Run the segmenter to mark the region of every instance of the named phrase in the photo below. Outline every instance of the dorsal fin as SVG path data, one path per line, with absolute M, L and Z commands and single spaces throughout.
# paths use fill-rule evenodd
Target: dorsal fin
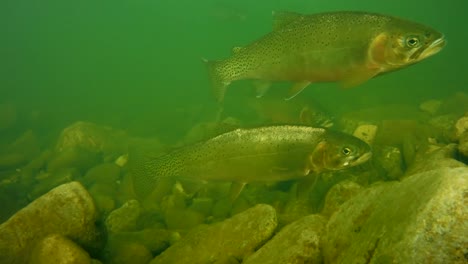
M 295 12 L 285 11 L 274 11 L 272 12 L 273 18 L 273 30 L 277 30 L 291 23 L 296 20 L 300 19 L 304 17 L 304 15 Z
M 242 47 L 233 47 L 232 50 L 232 54 L 235 54 L 239 52 L 244 48 Z

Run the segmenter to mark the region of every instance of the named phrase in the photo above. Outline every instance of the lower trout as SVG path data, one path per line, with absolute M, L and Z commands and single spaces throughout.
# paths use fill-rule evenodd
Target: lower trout
M 445 42 L 443 34 L 430 27 L 411 21 L 391 16 L 373 13 L 345 11 L 305 15 L 289 12 L 273 13 L 273 31 L 247 46 L 234 48 L 232 56 L 224 60 L 207 62 L 215 97 L 220 103 L 223 99 L 227 87 L 232 81 L 247 79 L 261 80 L 262 84 L 257 86 L 257 97 L 262 96 L 269 87 L 268 83 L 272 81 L 289 81 L 294 83 L 286 99 L 290 99 L 299 93 L 307 86 L 312 83 L 327 82 L 340 82 L 344 88 L 356 86 L 378 75 L 400 69 L 416 63 L 437 53 L 444 47 Z
M 205 181 L 231 181 L 242 186 L 246 183 L 253 182 L 268 182 L 298 179 L 327 170 L 339 170 L 365 163 L 371 156 L 371 150 L 369 145 L 363 141 L 351 135 L 322 128 L 315 128 L 303 126 L 292 126 L 284 125 L 250 129 L 239 129 L 225 133 L 203 142 L 181 148 L 162 156 L 153 158 L 149 157 L 133 158 L 129 155 L 135 192 L 140 197 L 145 197 L 152 192 L 161 178 L 170 177 L 190 178 Z

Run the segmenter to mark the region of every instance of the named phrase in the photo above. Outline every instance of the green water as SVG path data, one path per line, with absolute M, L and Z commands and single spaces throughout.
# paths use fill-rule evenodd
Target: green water
M 13 102 L 21 112 L 40 114 L 40 127 L 44 133 L 59 129 L 75 120 L 87 120 L 125 129 L 141 135 L 172 134 L 182 135 L 187 128 L 185 109 L 208 104 L 206 112 L 192 112 L 191 118 L 202 118 L 213 103 L 206 71 L 200 57 L 219 59 L 229 56 L 231 47 L 247 44 L 271 30 L 271 10 L 287 10 L 312 13 L 333 10 L 367 10 L 400 16 L 432 26 L 445 34 L 449 43 L 440 54 L 411 67 L 376 79 L 349 91 L 343 91 L 332 84 L 320 84 L 309 87 L 300 96 L 315 99 L 331 109 L 354 108 L 357 102 L 366 105 L 378 105 L 384 103 L 401 103 L 441 97 L 468 89 L 465 78 L 468 56 L 465 49 L 468 32 L 462 28 L 468 21 L 465 11 L 468 6 L 463 0 L 445 1 L 279 1 L 265 1 L 261 2 L 220 0 L 200 1 L 181 0 L 177 1 L 60 1 L 9 0 L 0 2 L 0 75 L 1 102 Z M 226 103 L 233 110 L 245 108 L 239 98 L 252 95 L 249 84 L 229 89 Z
M 368 117 L 374 109 L 385 109 L 371 116 L 377 123 L 398 111 L 397 118 L 421 121 L 418 113 L 405 116 L 406 109 L 417 110 L 420 103 L 431 99 L 444 100 L 460 92 L 468 93 L 467 73 L 468 63 L 467 42 L 468 4 L 466 0 L 435 1 L 371 0 L 275 0 L 271 1 L 233 0 L 208 0 L 204 1 L 184 0 L 86 0 L 74 1 L 52 0 L 2 0 L 0 4 L 0 148 L 5 148 L 30 129 L 35 137 L 33 158 L 53 147 L 63 129 L 78 121 L 87 121 L 125 131 L 132 137 L 156 138 L 170 147 L 181 141 L 190 129 L 201 122 L 215 120 L 217 106 L 213 97 L 207 72 L 201 58 L 216 60 L 229 57 L 232 47 L 246 45 L 272 30 L 272 10 L 308 13 L 343 10 L 355 10 L 376 12 L 406 18 L 432 27 L 445 34 L 447 45 L 441 52 L 412 66 L 371 80 L 355 88 L 344 90 L 333 84 L 312 84 L 296 97 L 299 102 L 316 102 L 337 118 L 356 112 Z M 39 168 L 25 181 L 21 182 L 21 168 L 2 168 L 0 162 L 0 204 L 6 204 L 0 211 L 0 223 L 29 203 L 28 192 L 46 168 Z M 256 97 L 249 81 L 238 81 L 229 86 L 225 99 L 223 117 L 233 117 L 248 125 L 255 125 L 255 113 L 247 101 Z M 287 201 L 290 187 L 293 183 L 289 182 L 254 202 Z M 277 83 L 265 97 L 269 100 L 282 100 L 289 86 Z M 406 124 L 409 132 L 424 130 L 400 120 L 385 125 L 393 129 L 393 124 Z M 395 128 L 382 136 L 386 140 L 406 134 Z M 401 146 L 406 139 L 397 138 L 387 145 Z M 319 195 L 323 196 L 333 183 L 321 183 L 328 186 Z M 432 134 L 418 135 L 425 140 Z M 458 119 L 464 110 L 455 111 Z M 7 154 L 0 150 L 0 158 Z M 122 201 L 117 201 L 115 207 L 120 206 Z M 388 180 L 378 176 L 376 180 Z M 126 173 L 125 167 L 119 177 Z M 410 106 L 400 108 L 394 105 Z

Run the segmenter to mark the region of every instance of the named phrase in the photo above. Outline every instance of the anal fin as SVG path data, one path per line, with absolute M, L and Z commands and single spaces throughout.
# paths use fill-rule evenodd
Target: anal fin
M 309 81 L 301 81 L 303 82 L 298 82 L 293 85 L 290 89 L 288 93 L 288 97 L 285 98 L 285 100 L 289 100 L 293 98 L 297 95 L 308 86 L 311 82 Z
M 232 182 L 230 189 L 229 197 L 231 202 L 234 202 L 239 196 L 246 184 L 245 182 Z
M 364 83 L 377 75 L 380 71 L 380 69 L 363 69 L 362 71 L 358 71 L 354 72 L 345 78 L 340 82 L 342 88 L 351 88 L 359 85 Z
M 314 174 L 306 177 L 305 177 L 299 181 L 298 182 L 296 196 L 297 194 L 297 198 L 303 198 L 308 196 L 310 192 L 317 184 L 317 182 L 320 177 L 320 175 L 318 174 Z

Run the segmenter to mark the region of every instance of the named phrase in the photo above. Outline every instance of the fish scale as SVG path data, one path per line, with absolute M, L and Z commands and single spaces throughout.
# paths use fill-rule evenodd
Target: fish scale
M 443 34 L 427 26 L 407 20 L 391 16 L 373 13 L 347 11 L 305 15 L 290 12 L 274 13 L 274 27 L 273 31 L 254 42 L 244 47 L 235 49 L 232 56 L 224 60 L 218 61 L 206 61 L 211 79 L 214 95 L 219 102 L 223 101 L 225 92 L 230 83 L 237 80 L 254 79 L 270 82 L 275 81 L 290 81 L 295 83 L 289 92 L 288 99 L 295 96 L 311 83 L 328 82 L 339 82 L 344 87 L 350 87 L 358 85 L 378 75 L 406 67 L 433 55 L 440 51 L 445 44 Z M 258 96 L 262 96 L 266 89 L 264 85 L 258 92 Z M 415 40 L 416 45 L 410 44 L 409 40 Z
M 361 164 L 369 159 L 371 151 L 369 146 L 361 140 L 351 135 L 322 128 L 283 125 L 248 129 L 239 129 L 225 133 L 211 139 L 181 148 L 159 157 L 131 154 L 129 159 L 135 191 L 139 197 L 145 197 L 151 192 L 162 178 L 180 178 L 193 179 L 201 181 L 228 181 L 240 183 L 281 181 L 302 178 L 311 174 L 317 174 L 324 170 L 337 170 Z

